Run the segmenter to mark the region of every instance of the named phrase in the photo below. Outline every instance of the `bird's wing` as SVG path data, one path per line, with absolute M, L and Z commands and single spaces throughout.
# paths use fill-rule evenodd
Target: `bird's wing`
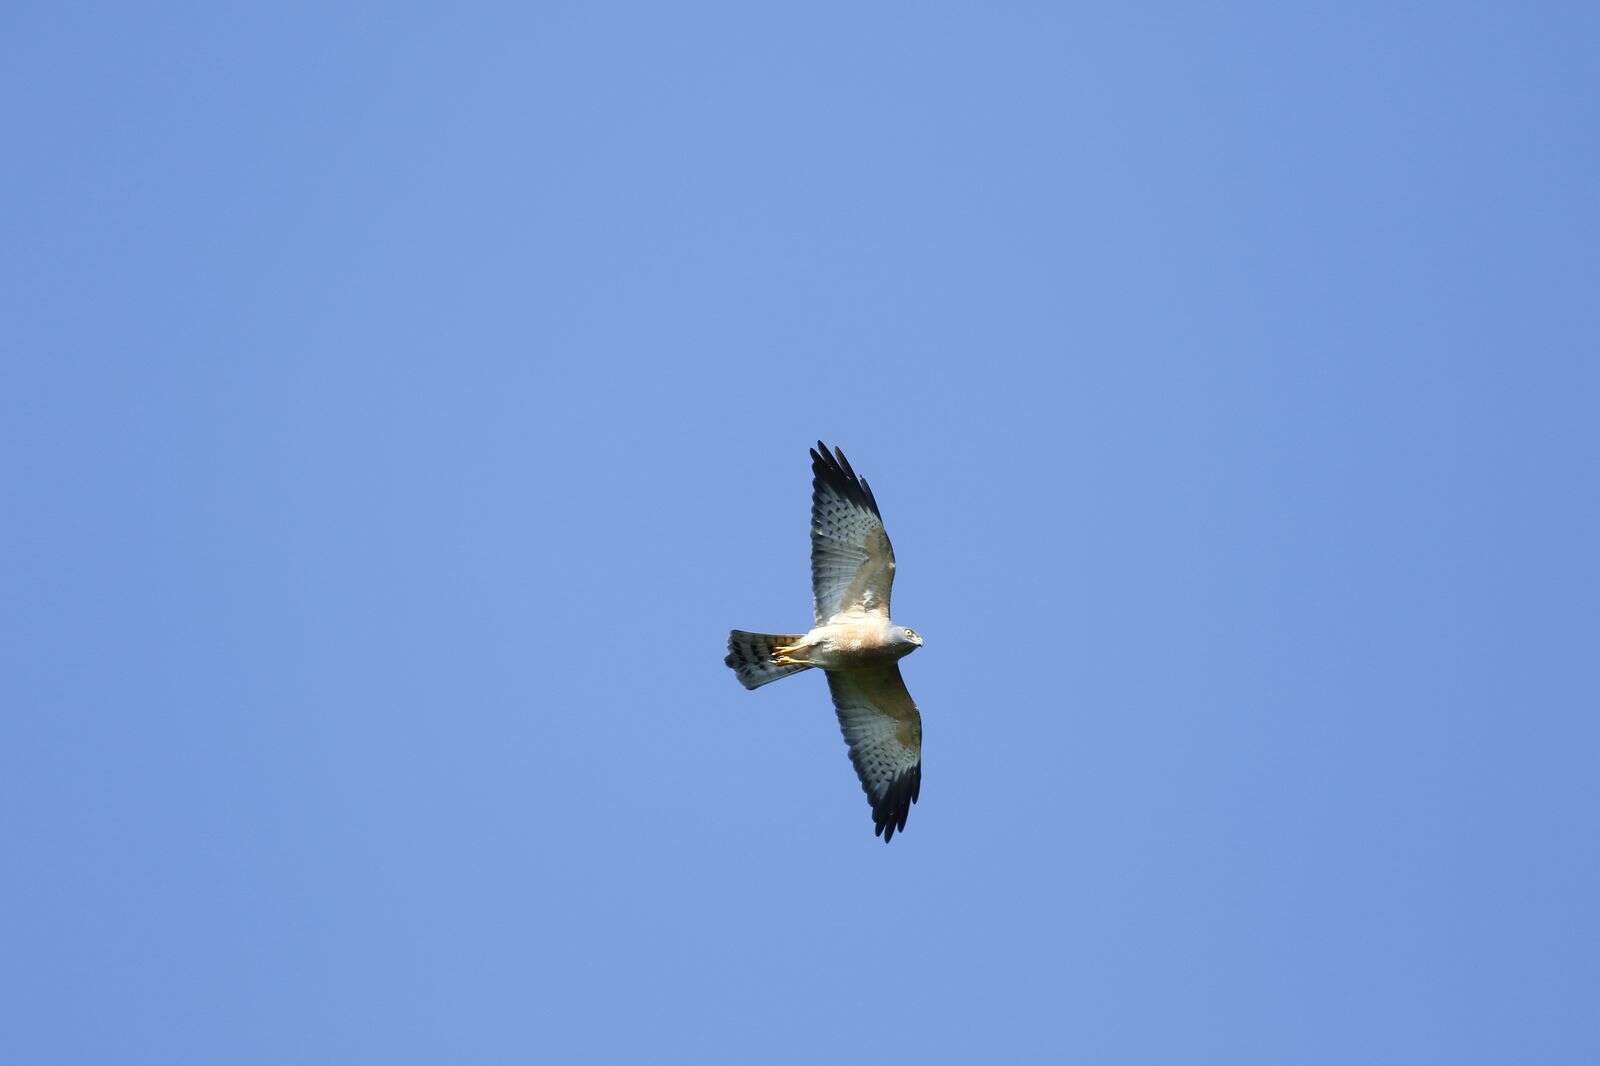
M 920 716 L 895 663 L 879 666 L 825 673 L 851 760 L 871 805 L 876 834 L 888 842 L 897 830 L 904 829 L 911 805 L 916 802 L 920 794 L 922 729 Z
M 837 614 L 853 609 L 888 614 L 895 562 L 892 547 L 881 520 L 877 504 L 866 481 L 856 476 L 841 450 L 834 449 L 832 455 L 821 441 L 811 452 L 814 477 L 812 509 L 811 548 L 815 621 L 820 625 Z

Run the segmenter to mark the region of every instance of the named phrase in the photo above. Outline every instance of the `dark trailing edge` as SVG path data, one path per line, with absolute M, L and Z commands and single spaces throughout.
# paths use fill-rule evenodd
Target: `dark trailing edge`
M 816 483 L 814 487 L 820 496 L 820 488 L 824 485 L 841 498 L 881 519 L 878 505 L 866 480 L 856 475 L 841 449 L 835 447 L 831 455 L 827 446 L 819 440 L 816 447 L 810 451 Z
M 873 804 L 873 816 L 875 824 L 875 835 L 881 835 L 887 844 L 896 831 L 904 829 L 911 805 L 917 801 L 920 793 L 921 762 L 901 774 L 891 783 L 882 800 Z

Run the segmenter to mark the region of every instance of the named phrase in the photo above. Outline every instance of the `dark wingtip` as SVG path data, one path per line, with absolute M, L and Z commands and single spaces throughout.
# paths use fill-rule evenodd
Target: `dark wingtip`
M 864 480 L 858 477 L 851 467 L 842 450 L 836 446 L 831 451 L 825 443 L 819 440 L 816 448 L 810 450 L 814 474 L 818 482 L 825 485 L 836 494 L 856 506 L 882 519 L 877 502 Z
M 861 488 L 874 513 L 878 513 L 878 505 L 874 495 L 866 479 L 861 477 L 859 480 Z
M 893 837 L 896 831 L 903 831 L 908 819 L 910 807 L 918 800 L 920 793 L 921 769 L 920 762 L 896 778 L 873 808 L 875 835 L 881 835 L 886 844 Z

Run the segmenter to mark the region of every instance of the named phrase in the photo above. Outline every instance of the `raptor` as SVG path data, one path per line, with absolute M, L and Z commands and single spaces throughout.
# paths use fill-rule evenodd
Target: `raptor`
M 890 597 L 895 568 L 894 554 L 872 489 L 853 470 L 842 451 L 819 442 L 812 452 L 811 560 L 814 616 L 813 627 L 804 634 L 770 634 L 731 630 L 725 662 L 748 690 L 815 667 L 824 671 L 849 754 L 872 810 L 875 832 L 887 842 L 905 826 L 911 805 L 920 797 L 922 720 L 900 674 L 899 661 L 924 643 L 919 634 L 890 620 Z

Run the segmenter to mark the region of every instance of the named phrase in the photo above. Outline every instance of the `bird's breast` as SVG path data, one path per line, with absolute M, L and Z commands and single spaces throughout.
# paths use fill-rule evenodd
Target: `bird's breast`
M 834 620 L 812 632 L 818 637 L 815 651 L 810 655 L 813 662 L 825 668 L 847 668 L 895 657 L 899 649 L 892 639 L 889 623 L 883 619 L 871 617 L 862 619 Z

